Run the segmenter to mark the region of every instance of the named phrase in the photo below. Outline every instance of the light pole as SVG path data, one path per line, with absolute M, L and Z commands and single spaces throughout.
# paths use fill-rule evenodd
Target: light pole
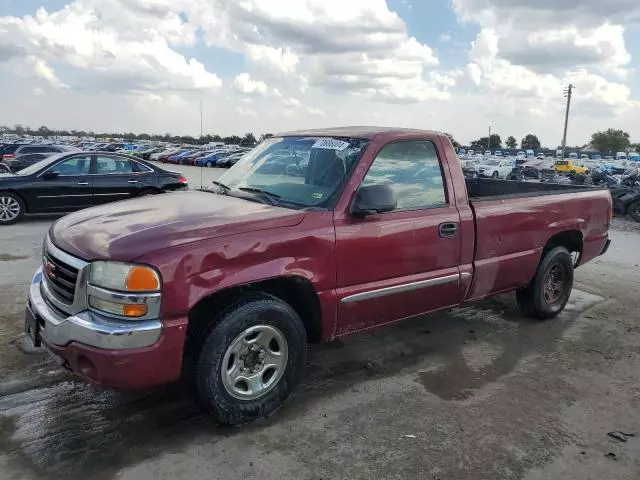
M 202 99 L 200 99 L 200 138 L 202 138 L 203 134 L 203 112 Z
M 490 150 L 491 132 L 491 124 L 489 124 L 488 131 L 488 144 L 487 149 Z
M 564 90 L 564 96 L 567 100 L 565 116 L 564 130 L 562 142 L 562 157 L 564 160 L 565 156 L 566 142 L 568 126 L 568 122 L 569 116 L 570 106 L 573 90 L 575 86 L 571 84 Z

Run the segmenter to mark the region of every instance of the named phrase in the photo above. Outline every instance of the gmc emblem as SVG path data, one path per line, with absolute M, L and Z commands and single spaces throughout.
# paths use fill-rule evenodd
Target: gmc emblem
M 45 272 L 49 277 L 54 278 L 56 277 L 56 269 L 55 265 L 51 262 L 45 259 L 44 264 L 44 268 Z

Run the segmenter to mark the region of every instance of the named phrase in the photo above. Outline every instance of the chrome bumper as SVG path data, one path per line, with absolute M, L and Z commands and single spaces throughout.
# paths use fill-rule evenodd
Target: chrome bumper
M 114 350 L 139 348 L 149 346 L 157 342 L 162 333 L 162 322 L 158 320 L 130 321 L 121 321 L 86 310 L 68 317 L 62 317 L 47 305 L 41 293 L 42 267 L 35 274 L 31 282 L 29 300 L 31 308 L 36 315 L 44 322 L 40 335 L 45 341 L 58 346 L 65 346 L 72 342 L 76 342 L 97 348 Z

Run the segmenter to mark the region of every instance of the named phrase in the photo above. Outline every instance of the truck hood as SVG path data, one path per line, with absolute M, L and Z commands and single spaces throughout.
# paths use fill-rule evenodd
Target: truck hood
M 50 238 L 57 247 L 73 255 L 86 260 L 107 259 L 121 261 L 130 261 L 157 250 L 207 239 L 262 230 L 292 226 L 301 222 L 304 217 L 304 212 L 266 205 L 237 198 L 199 191 L 189 191 L 157 195 L 122 201 L 83 210 L 64 217 L 54 223 L 49 232 Z

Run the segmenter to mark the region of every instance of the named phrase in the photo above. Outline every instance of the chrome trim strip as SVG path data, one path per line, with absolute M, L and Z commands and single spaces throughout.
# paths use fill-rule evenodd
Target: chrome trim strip
M 464 272 L 460 274 L 460 278 L 461 280 L 465 280 L 472 277 L 472 274 L 468 272 Z
M 72 195 L 66 195 L 46 196 L 40 196 L 36 197 L 39 199 L 56 198 L 78 197 L 89 197 L 94 196 L 90 193 L 86 194 Z
M 377 298 L 394 294 L 407 292 L 424 288 L 455 282 L 460 280 L 460 274 L 454 274 L 435 278 L 388 287 L 373 290 L 348 296 L 341 299 L 341 303 L 353 303 L 374 298 Z
M 161 300 L 162 294 L 158 292 L 156 293 L 129 293 L 112 291 L 88 283 L 87 290 L 87 295 L 92 296 L 107 301 L 119 304 L 143 304 L 147 305 L 147 314 L 141 317 L 131 318 L 126 318 L 96 309 L 89 306 L 89 310 L 96 312 L 103 316 L 115 318 L 125 322 L 130 321 L 150 320 L 159 318 L 160 314 Z
M 108 193 L 104 194 L 93 194 L 93 196 L 128 196 L 131 194 L 129 193 Z
M 76 342 L 102 349 L 126 349 L 146 347 L 152 345 L 158 341 L 162 334 L 163 327 L 161 320 L 148 320 L 136 322 L 117 320 L 86 310 L 65 318 L 61 317 L 51 310 L 44 300 L 40 291 L 40 283 L 43 277 L 42 268 L 38 268 L 32 280 L 29 298 L 30 304 L 35 313 L 44 320 L 45 326 L 41 333 L 42 337 L 48 342 L 58 346 L 65 346 L 72 342 Z
M 72 256 L 61 250 L 54 245 L 50 239 L 48 233 L 45 240 L 45 250 L 55 257 L 65 263 L 74 267 L 79 270 L 89 265 L 89 263 L 77 258 Z

